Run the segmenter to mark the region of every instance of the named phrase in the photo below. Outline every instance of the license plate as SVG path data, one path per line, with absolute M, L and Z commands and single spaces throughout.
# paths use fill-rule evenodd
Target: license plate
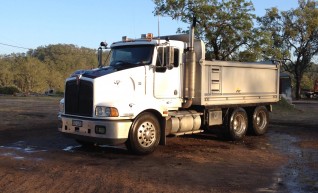
M 82 121 L 80 120 L 72 120 L 72 126 L 78 127 L 82 127 Z

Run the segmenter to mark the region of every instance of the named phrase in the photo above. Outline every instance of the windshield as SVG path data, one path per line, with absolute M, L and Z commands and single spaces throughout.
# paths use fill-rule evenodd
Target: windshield
M 110 60 L 110 66 L 114 66 L 129 65 L 135 66 L 151 64 L 154 49 L 154 45 L 132 45 L 130 46 L 124 46 L 116 47 L 112 48 L 112 54 Z

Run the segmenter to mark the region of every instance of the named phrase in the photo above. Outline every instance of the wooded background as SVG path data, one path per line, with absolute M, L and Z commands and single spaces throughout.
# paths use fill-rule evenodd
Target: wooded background
M 314 0 L 299 0 L 297 8 L 286 11 L 281 11 L 276 8 L 267 9 L 264 16 L 257 16 L 253 14 L 254 8 L 251 1 L 241 0 L 153 0 L 155 6 L 154 15 L 168 16 L 190 24 L 195 16 L 196 24 L 195 36 L 203 40 L 206 45 L 206 59 L 233 61 L 245 61 L 249 62 L 275 60 L 284 61 L 282 70 L 289 73 L 292 79 L 296 98 L 300 98 L 301 89 L 311 90 L 315 81 L 318 77 L 318 2 Z M 25 53 L 13 53 L 9 55 L 0 55 L 0 93 L 5 92 L 7 87 L 16 92 L 30 92 L 43 93 L 49 89 L 53 89 L 58 92 L 63 92 L 65 80 L 76 70 L 97 68 L 98 64 L 97 57 L 97 49 L 91 49 L 70 44 L 58 44 L 38 47 Z M 182 29 L 178 28 L 175 33 L 187 33 L 189 29 Z

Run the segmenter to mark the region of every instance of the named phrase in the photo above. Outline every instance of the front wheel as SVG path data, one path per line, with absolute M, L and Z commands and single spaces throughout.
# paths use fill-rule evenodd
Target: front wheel
M 154 151 L 157 146 L 158 146 L 160 139 L 160 127 L 159 123 L 157 119 L 153 114 L 149 113 L 142 113 L 136 118 L 131 127 L 129 134 L 129 138 L 127 142 L 126 143 L 127 148 L 133 152 L 137 154 L 148 154 Z
M 235 108 L 231 114 L 231 115 L 228 126 L 228 133 L 231 140 L 241 140 L 245 135 L 247 131 L 248 120 L 246 112 L 243 108 Z

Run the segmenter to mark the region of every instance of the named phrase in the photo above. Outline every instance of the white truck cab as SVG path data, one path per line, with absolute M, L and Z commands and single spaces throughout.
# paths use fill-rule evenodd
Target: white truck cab
M 181 81 L 183 61 L 184 42 L 171 40 L 154 40 L 150 34 L 146 37 L 137 40 L 133 40 L 123 37 L 123 41 L 112 43 L 111 48 L 110 64 L 108 66 L 86 71 L 73 75 L 66 80 L 65 93 L 65 97 L 61 101 L 61 111 L 59 115 L 60 123 L 59 130 L 65 134 L 74 138 L 83 143 L 88 142 L 114 144 L 125 143 L 129 138 L 129 134 L 134 121 L 138 115 L 147 115 L 146 121 L 139 126 L 138 133 L 142 132 L 138 138 L 140 145 L 145 147 L 158 145 L 160 136 L 154 127 L 159 127 L 163 119 L 168 116 L 168 111 L 177 111 L 182 105 L 182 86 Z M 156 118 L 160 116 L 162 120 Z

